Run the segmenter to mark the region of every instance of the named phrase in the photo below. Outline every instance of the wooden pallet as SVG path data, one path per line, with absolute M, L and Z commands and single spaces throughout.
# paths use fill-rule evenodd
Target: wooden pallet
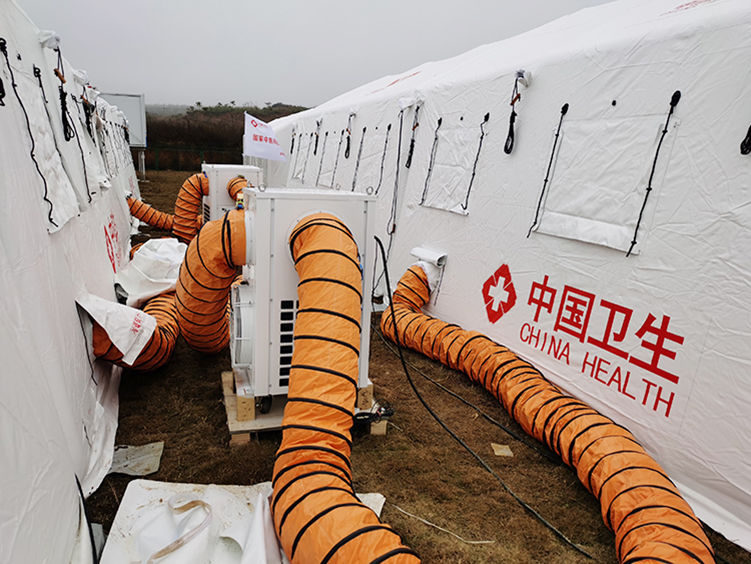
M 250 443 L 251 435 L 257 436 L 260 431 L 281 430 L 284 411 L 287 401 L 285 396 L 276 396 L 273 401 L 269 413 L 261 414 L 256 408 L 255 397 L 236 395 L 234 373 L 230 371 L 221 373 L 225 408 L 227 416 L 227 423 L 230 434 L 230 446 L 237 446 Z M 373 406 L 373 393 L 372 385 L 359 390 L 357 402 L 357 412 L 365 406 Z M 383 419 L 379 422 L 371 424 L 370 431 L 372 435 L 386 435 L 387 420 Z

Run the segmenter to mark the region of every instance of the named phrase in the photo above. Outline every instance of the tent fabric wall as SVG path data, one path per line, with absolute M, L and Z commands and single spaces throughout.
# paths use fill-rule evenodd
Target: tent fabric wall
M 622 0 L 582 11 L 516 37 L 374 81 L 319 106 L 271 123 L 281 145 L 290 151 L 289 162 L 269 165 L 269 185 L 313 186 L 320 159 L 333 157 L 308 150 L 315 132 L 336 139 L 346 129 L 332 183 L 327 173 L 323 181 L 345 190 L 366 190 L 357 178 L 392 178 L 378 194 L 376 232 L 389 246 L 390 272 L 403 272 L 413 261 L 409 251 L 417 246 L 448 254 L 443 280 L 429 314 L 490 336 L 542 369 L 553 383 L 629 429 L 668 473 L 701 520 L 751 550 L 751 386 L 749 372 L 751 242 L 751 158 L 738 150 L 751 124 L 751 77 L 745 70 L 751 57 L 751 10 L 746 0 Z M 380 136 L 392 124 L 387 159 L 358 160 L 358 149 L 377 128 Z M 509 102 L 519 68 L 532 77 L 515 105 L 515 145 L 511 155 L 504 152 L 510 112 Z M 663 143 L 659 143 L 676 90 L 682 95 L 673 109 Z M 446 144 L 452 137 L 465 141 L 453 158 Z M 444 134 L 438 121 L 474 134 Z M 409 168 L 406 164 L 413 134 L 415 143 Z M 465 209 L 456 207 L 464 188 Z M 376 291 L 385 292 L 381 273 Z
M 4 57 L 0 74 L 6 93 L 0 112 L 0 353 L 0 500 L 0 562 L 70 562 L 79 527 L 79 496 L 76 477 L 87 495 L 97 488 L 110 466 L 117 420 L 117 390 L 121 369 L 94 359 L 91 353 L 91 324 L 76 306 L 76 296 L 83 291 L 114 301 L 114 274 L 128 259 L 130 219 L 124 193 L 138 192 L 134 169 L 126 143 L 111 144 L 112 159 L 121 163 L 117 173 L 104 178 L 101 171 L 84 172 L 87 148 L 98 147 L 93 138 L 79 146 L 76 137 L 64 140 L 58 89 L 59 82 L 54 73 L 58 55 L 40 45 L 36 28 L 13 0 L 0 0 L 0 34 L 6 45 L 23 105 L 34 117 L 35 156 L 53 191 L 66 192 L 72 186 L 74 207 L 54 230 L 50 226 L 41 177 L 30 154 L 31 142 L 23 110 L 15 94 Z M 112 136 L 126 124 L 122 115 L 99 102 L 106 116 L 100 117 L 100 127 Z M 81 86 L 74 83 L 72 67 L 64 61 L 67 82 L 64 87 L 71 115 L 76 121 L 73 96 L 81 95 Z M 54 135 L 51 153 L 48 139 L 41 145 L 40 127 Z M 47 99 L 46 108 L 41 88 L 32 70 L 37 66 Z M 80 138 L 90 134 L 78 122 L 74 124 Z

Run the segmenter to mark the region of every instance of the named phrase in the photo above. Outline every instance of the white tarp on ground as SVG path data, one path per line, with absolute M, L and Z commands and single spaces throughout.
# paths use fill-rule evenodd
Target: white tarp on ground
M 699 517 L 747 549 L 751 549 L 751 241 L 751 157 L 739 151 L 751 123 L 751 4 L 746 0 L 623 0 L 574 14 L 520 36 L 375 81 L 313 109 L 271 123 L 284 150 L 289 149 L 289 164 L 269 163 L 269 184 L 295 186 L 319 184 L 345 190 L 378 190 L 377 235 L 389 246 L 392 286 L 413 260 L 409 250 L 418 246 L 448 254 L 441 290 L 431 314 L 485 333 L 536 363 L 552 381 L 630 429 L 671 475 Z M 528 88 L 520 84 L 513 153 L 505 154 L 515 76 L 520 68 L 532 75 Z M 315 137 L 328 142 L 315 153 Z M 675 91 L 682 95 L 669 117 Z
M 0 76 L 6 93 L 0 105 L 0 562 L 70 562 L 79 528 L 80 499 L 76 479 L 87 496 L 98 486 L 110 466 L 117 423 L 117 389 L 121 370 L 92 359 L 89 318 L 76 306 L 76 297 L 88 293 L 114 302 L 114 274 L 126 264 L 131 223 L 124 192 L 138 193 L 134 168 L 124 136 L 124 117 L 100 101 L 98 114 L 93 115 L 91 138 L 81 104 L 83 91 L 92 101 L 94 92 L 74 80 L 74 69 L 64 61 L 68 132 L 66 141 L 59 92 L 60 82 L 53 72 L 58 64 L 58 54 L 40 44 L 39 32 L 13 0 L 0 0 Z

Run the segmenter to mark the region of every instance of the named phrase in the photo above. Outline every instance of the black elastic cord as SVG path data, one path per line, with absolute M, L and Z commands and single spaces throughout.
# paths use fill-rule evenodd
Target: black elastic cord
M 430 181 L 435 161 L 435 157 L 437 146 L 439 136 L 438 136 L 442 123 L 442 118 L 439 118 L 437 122 L 437 126 L 435 130 L 434 138 L 430 156 L 428 171 L 426 177 L 424 189 L 421 198 L 420 205 L 424 205 L 427 195 Z
M 303 183 L 304 181 L 308 163 L 311 151 L 314 133 L 311 133 L 310 135 L 304 163 L 303 162 L 303 167 L 300 178 Z
M 81 504 L 83 507 L 83 517 L 85 518 L 88 530 L 92 553 L 92 562 L 95 564 L 99 564 L 99 555 L 96 546 L 93 529 L 86 505 L 85 504 L 85 498 L 80 481 L 76 475 L 76 482 L 81 500 Z
M 748 155 L 751 151 L 751 127 L 749 127 L 747 134 L 744 140 L 741 142 L 740 149 L 742 155 Z
M 290 155 L 290 156 L 294 154 L 295 143 L 296 131 L 293 131 L 292 135 L 291 136 Z
M 351 140 L 352 124 L 352 120 L 355 114 L 350 113 L 346 130 L 347 135 L 346 140 L 346 146 L 344 156 L 348 159 L 350 155 Z
M 512 109 L 509 120 L 509 129 L 507 138 L 504 147 L 505 154 L 511 154 L 513 150 L 515 138 L 514 126 L 517 114 L 515 111 L 515 104 L 521 99 L 521 95 L 518 90 L 519 79 L 522 78 L 517 74 L 512 92 L 510 105 Z
M 34 75 L 37 79 L 41 90 L 43 95 L 43 99 L 46 104 L 48 102 L 44 88 L 41 76 L 41 69 L 35 65 L 33 65 L 33 73 Z
M 22 100 L 19 94 L 13 71 L 10 65 L 7 48 L 7 43 L 4 38 L 0 38 L 0 51 L 4 56 L 11 80 L 11 86 L 24 114 L 28 132 L 31 143 L 30 156 L 43 183 L 44 189 L 43 199 L 49 206 L 48 221 L 56 227 L 60 227 L 53 219 L 52 215 L 54 206 L 52 202 L 48 197 L 48 186 L 47 181 L 42 172 L 34 154 L 35 148 L 35 142 L 32 133 L 29 117 Z
M 317 120 L 317 125 L 315 133 L 314 132 L 315 137 L 315 141 L 314 145 L 313 154 L 314 156 L 317 155 L 317 151 L 319 142 L 320 134 L 319 134 L 322 122 L 322 117 L 321 119 Z
M 477 167 L 484 138 L 486 134 L 484 128 L 485 124 L 490 120 L 490 113 L 487 113 L 484 117 L 483 121 L 480 125 L 480 129 L 481 133 L 477 151 L 473 166 L 472 173 L 466 195 L 465 200 L 461 205 L 462 210 L 466 211 L 468 207 L 468 203 L 476 174 Z
M 567 103 L 562 106 L 560 118 L 557 130 L 555 135 L 554 142 L 546 174 L 537 207 L 534 220 L 528 231 L 527 238 L 530 236 L 532 231 L 538 223 L 539 215 L 541 207 L 544 197 L 546 188 L 549 181 L 550 173 L 555 156 L 563 119 L 569 108 L 569 104 Z
M 418 391 L 410 374 L 404 357 L 399 337 L 399 332 L 396 326 L 396 316 L 392 298 L 390 300 L 390 307 L 392 319 L 394 323 L 394 336 L 404 372 L 410 385 L 418 399 L 428 412 L 442 427 L 453 438 L 479 462 L 482 467 L 486 469 L 517 502 L 557 536 L 577 551 L 591 559 L 594 559 L 589 553 L 575 544 L 545 519 L 535 510 L 512 491 L 492 468 L 459 437 L 446 425 L 430 407 Z M 386 283 L 388 295 L 392 296 L 389 279 L 388 268 L 385 260 L 386 256 L 382 242 L 379 238 L 375 237 L 376 242 L 380 250 L 384 265 Z
M 384 175 L 385 164 L 385 160 L 388 149 L 388 146 L 391 128 L 390 122 L 387 127 L 381 159 L 380 168 L 379 181 L 375 191 L 375 195 L 378 195 L 381 187 Z
M 318 186 L 322 170 L 325 154 L 328 136 L 329 134 L 328 130 L 325 134 L 324 139 L 319 166 L 318 173 L 316 179 L 315 186 Z
M 336 174 L 338 167 L 339 158 L 341 153 L 341 148 L 344 137 L 345 130 L 341 130 L 340 137 L 337 149 L 334 166 L 332 174 L 331 187 L 336 188 L 335 180 Z
M 417 105 L 414 112 L 412 130 L 409 149 L 408 156 L 404 166 L 409 169 L 411 166 L 416 141 L 415 140 L 416 130 L 419 125 L 418 117 L 419 113 L 420 107 L 421 106 Z
M 351 191 L 355 191 L 356 184 L 362 153 L 365 136 L 366 131 L 367 127 L 363 127 L 361 140 L 360 141 L 357 159 L 353 176 L 352 185 Z M 345 158 L 347 155 L 345 153 Z
M 80 154 L 81 158 L 82 165 L 84 177 L 84 181 L 86 188 L 88 203 L 92 203 L 92 193 L 90 189 L 88 177 L 88 173 L 85 158 L 84 150 L 81 143 L 80 137 L 77 130 L 75 123 L 67 109 L 67 105 L 65 109 L 67 115 L 73 131 L 73 135 L 76 139 Z M 41 85 L 41 79 L 40 82 Z
M 649 195 L 652 189 L 652 184 L 655 173 L 660 150 L 664 139 L 668 132 L 668 127 L 670 119 L 674 111 L 675 107 L 679 102 L 681 97 L 681 92 L 676 89 L 671 98 L 670 107 L 662 133 L 657 146 L 645 195 L 638 218 L 632 242 L 626 255 L 628 258 L 637 242 L 637 236 Z

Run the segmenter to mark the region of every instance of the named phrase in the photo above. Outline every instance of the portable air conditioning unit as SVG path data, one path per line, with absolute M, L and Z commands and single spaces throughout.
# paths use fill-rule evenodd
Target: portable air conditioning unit
M 270 401 L 282 405 L 287 394 L 294 347 L 293 335 L 298 304 L 297 287 L 299 280 L 288 244 L 289 237 L 297 223 L 312 214 L 322 212 L 330 213 L 347 225 L 354 237 L 358 247 L 363 275 L 363 296 L 367 299 L 371 295 L 375 254 L 374 235 L 375 197 L 366 194 L 328 190 L 298 189 L 253 189 L 244 190 L 247 240 L 245 278 L 243 284 L 234 288 L 232 293 L 231 356 L 238 397 L 253 397 L 261 407 L 261 414 L 268 410 Z M 361 333 L 358 388 L 373 391 L 368 376 L 370 309 L 364 301 L 361 316 Z M 363 408 L 361 398 L 369 395 L 358 394 L 358 404 Z
M 203 198 L 203 209 L 204 223 L 221 218 L 225 212 L 235 208 L 236 203 L 229 195 L 227 191 L 227 184 L 233 177 L 242 176 L 248 181 L 250 187 L 260 187 L 263 183 L 263 175 L 260 167 L 248 165 L 233 165 L 207 164 L 203 163 L 202 170 L 209 180 L 209 195 Z

